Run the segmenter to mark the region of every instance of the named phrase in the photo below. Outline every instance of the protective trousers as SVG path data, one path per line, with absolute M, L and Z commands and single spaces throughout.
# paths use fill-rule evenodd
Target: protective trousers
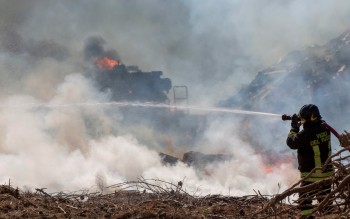
M 301 192 L 299 193 L 299 197 L 298 201 L 302 216 L 307 216 L 311 215 L 314 209 L 313 208 L 312 202 L 315 198 L 319 203 L 324 200 L 325 196 L 331 192 L 331 184 L 328 184 L 321 187 L 316 188 L 311 191 Z M 306 186 L 312 184 L 312 182 L 303 181 L 301 184 L 301 187 Z M 325 214 L 328 209 L 329 211 L 328 206 L 324 208 L 324 212 Z

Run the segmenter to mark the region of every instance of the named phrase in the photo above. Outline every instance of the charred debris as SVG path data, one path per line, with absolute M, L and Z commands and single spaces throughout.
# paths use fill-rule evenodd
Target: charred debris
M 199 169 L 209 164 L 213 164 L 231 160 L 232 158 L 233 160 L 233 156 L 228 154 L 205 154 L 200 152 L 190 151 L 185 153 L 184 152 L 182 159 L 163 153 L 159 153 L 159 154 L 164 165 L 175 165 L 179 162 L 181 162 Z
M 103 91 L 110 91 L 111 97 L 112 100 L 118 102 L 124 101 L 127 102 L 144 102 L 167 103 L 169 102 L 167 95 L 172 87 L 171 80 L 168 78 L 161 78 L 162 74 L 162 71 L 158 71 L 144 72 L 139 69 L 138 66 L 126 66 L 118 61 L 116 60 L 114 66 L 107 67 L 103 67 L 102 61 L 103 61 L 108 62 L 108 58 L 104 56 L 103 60 L 98 60 L 96 64 L 100 63 L 101 68 L 100 68 L 95 76 L 95 80 L 99 89 Z M 114 61 L 110 60 L 112 62 Z
M 90 76 L 94 79 L 96 85 L 101 91 L 108 92 L 112 101 L 121 102 L 137 101 L 138 102 L 146 102 L 165 103 L 169 102 L 167 95 L 172 88 L 172 84 L 170 78 L 162 78 L 162 71 L 143 72 L 136 65 L 127 66 L 122 62 L 116 50 L 106 50 L 104 47 L 105 41 L 100 37 L 90 37 L 86 42 L 84 50 L 85 59 L 89 66 L 93 67 L 88 71 Z
M 122 62 L 120 57 L 116 50 L 109 50 L 105 49 L 105 41 L 100 37 L 90 37 L 86 42 L 84 50 L 85 60 L 89 67 L 87 70 L 89 77 L 93 79 L 96 87 L 100 90 L 110 95 L 110 100 L 116 102 L 146 103 L 157 104 L 170 104 L 170 98 L 174 93 L 174 100 L 176 100 L 175 93 L 175 88 L 186 88 L 186 96 L 178 99 L 181 101 L 174 101 L 175 105 L 186 104 L 188 100 L 187 86 L 173 86 L 170 78 L 165 78 L 162 71 L 142 71 L 137 65 L 126 65 Z M 179 146 L 188 148 L 193 145 L 197 137 L 205 127 L 206 117 L 202 115 L 191 115 L 185 110 L 180 110 L 173 108 L 160 108 L 134 107 L 123 106 L 118 109 L 118 122 L 126 129 L 135 125 L 144 127 L 157 133 L 150 143 L 144 140 L 147 144 L 156 144 L 165 150 L 170 148 L 174 149 Z M 127 130 L 132 133 L 134 129 Z

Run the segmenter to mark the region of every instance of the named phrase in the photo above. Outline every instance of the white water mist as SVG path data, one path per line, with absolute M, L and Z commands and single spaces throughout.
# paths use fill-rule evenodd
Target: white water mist
M 173 105 L 158 103 L 153 103 L 145 102 L 147 103 L 133 102 L 74 102 L 70 103 L 50 104 L 44 104 L 32 103 L 24 103 L 13 105 L 0 105 L 0 108 L 66 108 L 89 107 L 134 107 L 157 108 L 162 108 L 182 110 L 202 111 L 207 112 L 224 113 L 228 113 L 249 115 L 266 116 L 273 117 L 277 118 L 277 117 L 281 118 L 281 115 L 272 113 L 244 110 L 225 108 L 212 107 L 194 106 L 183 106 Z

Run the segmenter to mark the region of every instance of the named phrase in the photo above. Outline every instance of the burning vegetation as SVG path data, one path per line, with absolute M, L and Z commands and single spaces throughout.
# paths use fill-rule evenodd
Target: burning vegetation
M 340 135 L 340 142 L 343 149 L 332 156 L 332 163 L 337 173 L 330 179 L 326 181 L 319 181 L 305 187 L 298 187 L 300 181 L 282 193 L 272 196 L 261 195 L 259 191 L 254 195 L 239 197 L 216 195 L 203 196 L 199 194 L 190 194 L 184 189 L 185 179 L 175 184 L 156 179 L 147 179 L 141 178 L 137 180 L 106 186 L 103 182 L 99 183 L 99 192 L 91 192 L 84 190 L 68 193 L 61 192 L 57 193 L 47 193 L 44 188 L 37 188 L 35 193 L 20 190 L 7 185 L 0 186 L 0 218 L 7 218 L 118 218 L 122 219 L 131 218 L 187 218 L 191 219 L 206 218 L 298 218 L 298 210 L 293 198 L 301 190 L 312 193 L 314 189 L 329 181 L 333 184 L 333 191 L 325 196 L 323 201 L 315 206 L 313 214 L 326 219 L 345 218 L 349 215 L 350 201 L 349 203 L 350 170 L 346 155 L 350 150 L 350 134 L 346 132 Z

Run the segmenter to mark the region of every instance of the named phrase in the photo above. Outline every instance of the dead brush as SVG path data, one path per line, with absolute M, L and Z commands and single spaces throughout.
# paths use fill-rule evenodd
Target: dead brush
M 326 180 L 318 181 L 304 187 L 300 187 L 302 180 L 301 180 L 282 193 L 274 196 L 268 201 L 257 211 L 250 215 L 253 218 L 290 218 L 290 212 L 293 211 L 293 212 L 297 211 L 297 202 L 295 199 L 300 192 L 305 192 L 306 196 L 312 194 L 312 196 L 317 195 L 316 190 L 321 194 L 326 191 L 319 191 L 319 188 L 330 183 L 332 184 L 332 191 L 322 195 L 317 196 L 323 201 L 313 204 L 313 214 L 326 217 L 325 215 L 329 215 L 329 218 L 347 218 L 350 212 L 350 154 L 349 156 L 350 148 L 350 134 L 346 130 L 344 133 L 339 135 L 339 142 L 342 149 L 330 157 L 326 162 L 324 166 L 329 164 L 333 166 L 335 173 L 332 177 Z M 321 168 L 316 168 L 308 175 L 302 179 L 307 179 L 312 173 Z M 304 197 L 300 197 L 299 201 L 303 201 Z

